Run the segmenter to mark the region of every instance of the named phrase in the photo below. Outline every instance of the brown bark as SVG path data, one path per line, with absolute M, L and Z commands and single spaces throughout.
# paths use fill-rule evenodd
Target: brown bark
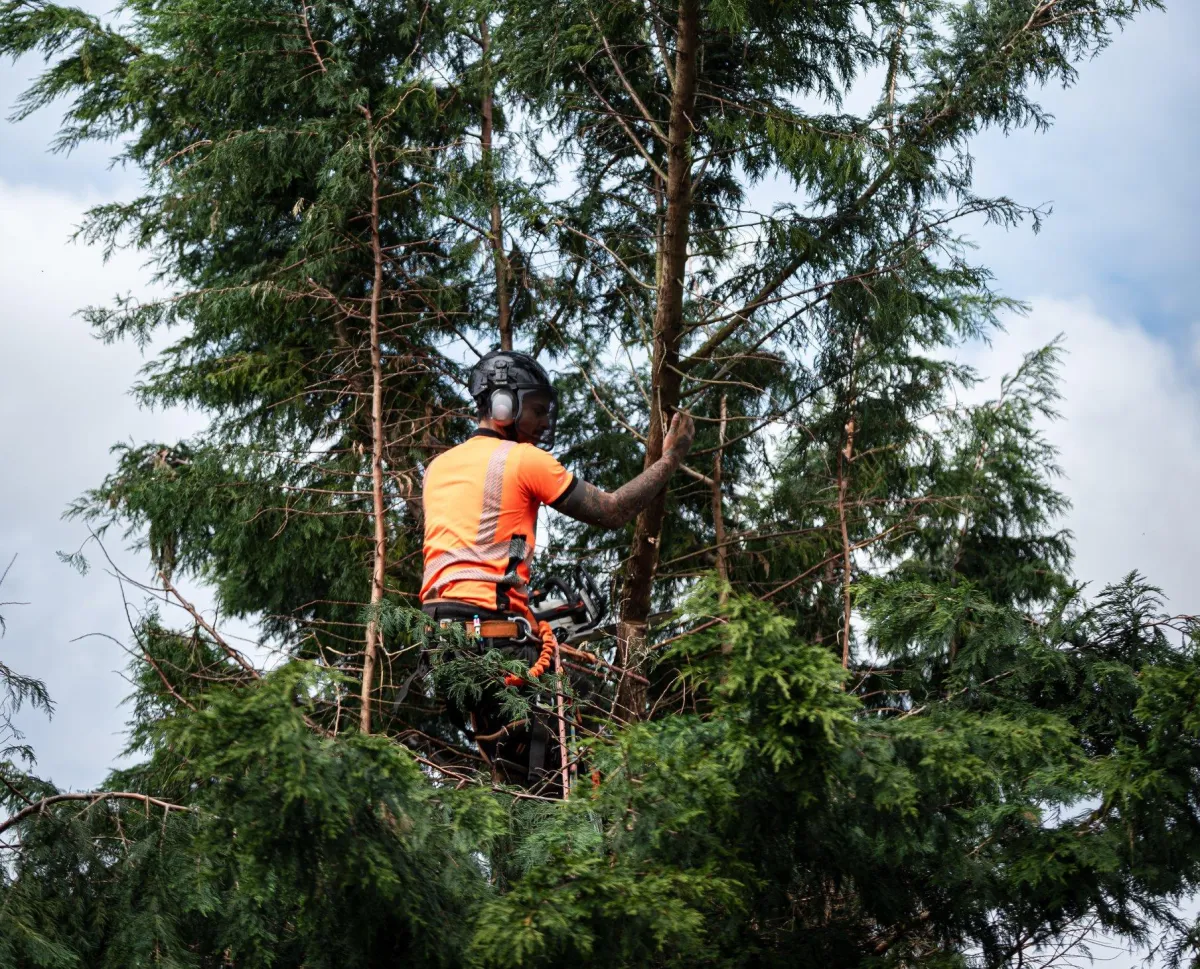
M 842 666 L 848 668 L 849 659 L 851 628 L 851 608 L 852 548 L 848 532 L 846 503 L 849 481 L 849 465 L 852 458 L 855 424 L 854 417 L 851 415 L 846 425 L 846 443 L 843 449 L 839 451 L 838 464 L 838 510 L 842 543 L 842 589 L 843 601 L 842 634 Z
M 676 56 L 667 148 L 666 208 L 662 239 L 662 267 L 653 332 L 650 423 L 643 468 L 648 468 L 661 458 L 666 418 L 680 401 L 681 378 L 678 367 L 683 333 L 683 292 L 688 248 L 691 199 L 691 132 L 697 82 L 700 7 L 698 0 L 679 0 Z M 619 666 L 638 671 L 647 653 L 647 623 L 650 612 L 652 585 L 657 572 L 661 529 L 666 507 L 665 487 L 637 520 L 630 557 L 626 565 L 621 613 L 617 626 Z M 642 719 L 646 706 L 646 688 L 636 680 L 625 676 L 620 683 L 616 700 L 617 713 L 630 720 Z
M 513 350 L 511 311 L 508 283 L 509 279 L 509 265 L 504 251 L 502 215 L 495 184 L 493 151 L 494 111 L 494 88 L 489 63 L 490 35 L 487 23 L 484 19 L 480 24 L 480 43 L 482 50 L 484 92 L 481 109 L 481 158 L 485 173 L 485 184 L 491 200 L 490 227 L 490 236 L 496 279 L 496 296 L 498 311 L 498 326 L 501 349 L 507 351 Z
M 235 661 L 240 667 L 252 677 L 257 679 L 261 678 L 261 674 L 245 657 L 242 653 L 230 645 L 218 632 L 213 625 L 206 620 L 196 607 L 182 597 L 165 572 L 160 570 L 158 576 L 163 583 L 165 591 L 174 597 L 184 610 L 188 612 L 200 627 L 204 629 L 229 657 Z
M 838 494 L 837 503 L 842 543 L 842 591 L 843 605 L 842 628 L 842 666 L 848 669 L 851 640 L 852 592 L 852 558 L 853 546 L 850 540 L 847 513 L 847 500 L 851 465 L 854 459 L 855 413 L 856 401 L 855 378 L 855 363 L 860 344 L 860 336 L 857 330 L 852 338 L 847 400 L 847 422 L 845 426 L 845 443 L 838 454 Z
M 887 127 L 889 147 L 894 149 L 896 140 L 895 123 L 895 100 L 897 83 L 900 71 L 900 61 L 903 50 L 904 20 L 907 16 L 908 6 L 906 1 L 901 3 L 899 14 L 901 21 L 896 28 L 889 60 L 889 66 L 887 80 Z
M 714 522 L 714 537 L 717 545 L 716 556 L 716 569 L 722 585 L 718 598 L 719 607 L 724 608 L 728 600 L 730 577 L 728 563 L 728 546 L 723 511 L 723 499 L 721 487 L 722 477 L 722 463 L 727 431 L 727 395 L 721 395 L 720 416 L 718 428 L 718 445 L 714 457 L 712 477 L 712 510 Z M 732 644 L 726 637 L 722 642 L 721 653 L 728 654 L 732 652 Z
M 380 340 L 380 306 L 383 281 L 383 249 L 380 234 L 380 177 L 370 113 L 364 109 L 368 123 L 369 153 L 371 176 L 371 242 L 374 264 L 374 273 L 370 304 L 370 345 L 372 377 L 372 488 L 374 531 L 374 543 L 370 607 L 376 611 L 383 597 L 386 553 L 386 529 L 383 475 L 382 359 Z M 378 647 L 381 638 L 377 618 L 373 615 L 367 626 L 364 656 L 360 714 L 360 729 L 365 735 L 371 732 L 371 697 Z
M 67 802 L 87 802 L 89 806 L 103 800 L 132 800 L 144 804 L 148 810 L 151 806 L 163 809 L 165 815 L 171 811 L 192 812 L 194 808 L 169 802 L 140 793 L 130 792 L 83 792 L 52 795 L 41 799 L 20 810 L 0 823 L 0 835 L 32 815 L 44 813 L 46 808 L 52 805 Z
M 714 455 L 713 469 L 711 477 L 712 485 L 712 510 L 714 522 L 714 538 L 716 545 L 716 570 L 723 584 L 727 586 L 729 581 L 727 554 L 726 532 L 723 514 L 723 502 L 721 489 L 723 452 L 726 441 L 727 419 L 727 395 L 722 395 L 720 407 L 720 418 L 718 428 L 718 446 Z M 727 599 L 727 590 L 723 588 L 720 594 L 720 604 L 724 605 Z

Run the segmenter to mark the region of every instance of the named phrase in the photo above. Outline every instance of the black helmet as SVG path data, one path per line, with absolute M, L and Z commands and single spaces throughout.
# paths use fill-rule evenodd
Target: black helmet
M 472 370 L 469 382 L 469 393 L 475 399 L 481 415 L 502 426 L 516 427 L 520 419 L 525 397 L 537 394 L 549 398 L 549 426 L 536 442 L 538 447 L 548 450 L 553 447 L 557 414 L 557 395 L 548 375 L 532 356 L 519 352 L 494 350 L 482 357 Z

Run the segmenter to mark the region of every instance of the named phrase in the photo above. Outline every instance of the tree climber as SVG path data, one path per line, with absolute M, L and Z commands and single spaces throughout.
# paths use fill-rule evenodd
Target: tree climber
M 482 645 L 533 663 L 530 672 L 535 677 L 546 670 L 554 636 L 547 626 L 537 627 L 528 605 L 529 568 L 534 554 L 537 515 L 543 504 L 580 521 L 610 529 L 621 528 L 647 506 L 688 454 L 695 433 L 691 416 L 676 412 L 664 439 L 662 458 L 611 494 L 573 476 L 548 452 L 554 445 L 558 397 L 544 369 L 527 354 L 495 350 L 484 356 L 470 373 L 469 391 L 478 406 L 478 428 L 467 441 L 446 451 L 428 464 L 424 479 L 424 571 L 420 596 L 424 612 L 443 626 L 462 622 L 468 636 L 482 640 Z M 488 691 L 467 714 L 481 753 L 505 779 L 534 782 L 544 774 L 549 731 L 532 718 L 528 729 L 511 729 L 500 712 L 501 690 Z

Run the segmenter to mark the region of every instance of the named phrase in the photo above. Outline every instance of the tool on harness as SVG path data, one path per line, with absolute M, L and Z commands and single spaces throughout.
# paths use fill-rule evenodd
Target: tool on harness
M 589 676 L 608 676 L 599 667 L 606 666 L 593 655 L 566 645 L 594 632 L 605 617 L 608 605 L 595 581 L 584 569 L 577 567 L 569 571 L 535 578 L 531 583 L 532 623 L 523 616 L 485 618 L 466 608 L 439 616 L 436 604 L 427 602 L 430 627 L 460 630 L 468 640 L 487 643 L 509 653 L 510 647 L 540 650 L 524 675 L 507 674 L 503 680 L 506 686 L 535 687 L 554 662 L 555 647 L 559 646 L 563 655 L 598 668 L 593 672 L 580 666 L 576 669 Z M 572 675 L 573 691 L 558 690 L 547 704 L 542 691 L 533 691 L 528 714 L 522 719 L 505 723 L 497 697 L 485 695 L 471 712 L 469 734 L 486 760 L 506 781 L 534 787 L 562 783 L 565 791 L 578 768 L 570 761 L 567 729 L 573 738 L 579 699 L 588 689 Z
M 514 674 L 505 675 L 504 682 L 506 686 L 520 686 L 530 680 L 537 680 L 550 667 L 556 644 L 568 644 L 595 628 L 603 619 L 607 611 L 607 604 L 600 594 L 594 579 L 580 567 L 576 567 L 568 576 L 550 575 L 538 581 L 530 595 L 531 610 L 537 623 L 537 634 L 542 643 L 540 655 L 524 677 Z
M 528 603 L 536 621 L 548 623 L 555 633 L 560 643 L 573 644 L 596 629 L 607 615 L 608 605 L 592 576 L 581 567 L 577 565 L 570 573 L 549 575 L 533 581 Z

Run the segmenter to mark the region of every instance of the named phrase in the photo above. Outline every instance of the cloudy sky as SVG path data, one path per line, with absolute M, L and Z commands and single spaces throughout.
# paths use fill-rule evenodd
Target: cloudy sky
M 1200 313 L 1193 301 L 1199 238 L 1200 182 L 1191 173 L 1200 144 L 1195 123 L 1200 102 L 1199 4 L 1170 0 L 1168 13 L 1144 15 L 1095 61 L 1084 65 L 1076 88 L 1045 91 L 1043 102 L 1057 118 L 1049 133 L 988 134 L 976 144 L 978 188 L 1054 209 L 1042 233 L 975 227 L 980 259 L 994 268 L 1003 291 L 1032 304 L 1028 317 L 1014 317 L 990 349 L 968 348 L 963 355 L 994 379 L 1015 366 L 1022 354 L 1063 332 L 1067 337 L 1064 419 L 1052 429 L 1067 475 L 1065 488 L 1075 504 L 1067 524 L 1077 533 L 1077 576 L 1102 585 L 1136 566 L 1164 588 L 1178 611 L 1200 611 L 1200 520 L 1193 497 L 1200 482 Z M 201 424 L 196 414 L 140 412 L 126 394 L 143 360 L 134 346 L 101 346 L 74 311 L 124 292 L 148 292 L 138 255 L 120 252 L 105 266 L 98 252 L 68 240 L 87 206 L 137 191 L 135 174 L 108 167 L 109 149 L 90 145 L 68 157 L 47 154 L 58 116 L 51 110 L 15 126 L 0 121 L 0 402 L 4 471 L 0 479 L 0 568 L 17 555 L 0 597 L 30 604 L 0 607 L 9 629 L 0 643 L 0 660 L 45 680 L 58 706 L 56 717 L 26 716 L 21 722 L 38 751 L 40 769 L 60 785 L 81 789 L 99 782 L 121 747 L 122 652 L 113 641 L 129 638 L 120 590 L 92 553 L 93 571 L 83 578 L 59 562 L 55 550 L 71 551 L 88 537 L 84 526 L 59 519 L 64 507 L 112 468 L 108 448 L 117 441 L 180 437 Z M 0 64 L 0 106 L 7 113 L 38 64 Z M 145 562 L 121 551 L 116 537 L 109 544 L 124 569 L 145 578 Z

